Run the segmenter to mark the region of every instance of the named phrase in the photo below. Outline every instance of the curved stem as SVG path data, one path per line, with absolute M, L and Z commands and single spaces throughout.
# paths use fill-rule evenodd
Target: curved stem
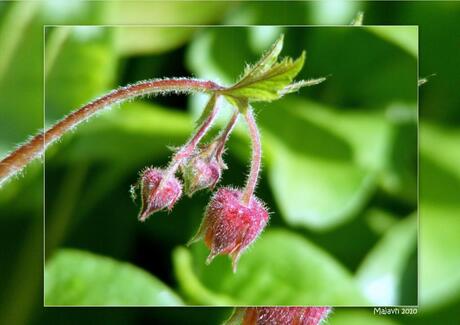
M 261 158 L 262 150 L 261 145 L 260 136 L 254 116 L 252 108 L 249 106 L 246 111 L 244 115 L 246 121 L 248 125 L 249 132 L 252 143 L 252 155 L 250 171 L 246 184 L 242 197 L 242 203 L 247 206 L 250 202 L 256 187 L 261 166 Z
M 222 87 L 211 81 L 206 81 L 194 79 L 176 78 L 172 79 L 158 79 L 142 81 L 135 84 L 119 88 L 87 104 L 68 115 L 45 132 L 38 134 L 0 161 L 0 186 L 8 179 L 22 170 L 30 162 L 44 153 L 47 147 L 82 122 L 93 116 L 98 112 L 110 105 L 124 101 L 135 97 L 149 94 L 174 92 L 177 93 L 206 92 L 213 92 L 221 90 Z
M 219 95 L 213 94 L 207 104 L 205 111 L 210 107 L 209 113 L 203 121 L 198 127 L 196 131 L 193 135 L 187 142 L 173 157 L 162 180 L 163 183 L 176 172 L 181 162 L 190 157 L 194 152 L 196 147 L 201 140 L 205 135 L 212 125 L 217 115 L 219 107 L 218 104 Z M 157 188 L 161 188 L 162 184 L 161 182 Z
M 218 145 L 216 149 L 216 157 L 221 157 L 223 153 L 225 146 L 225 144 L 234 128 L 236 124 L 239 115 L 239 111 L 236 109 L 226 127 L 221 133 L 218 137 Z

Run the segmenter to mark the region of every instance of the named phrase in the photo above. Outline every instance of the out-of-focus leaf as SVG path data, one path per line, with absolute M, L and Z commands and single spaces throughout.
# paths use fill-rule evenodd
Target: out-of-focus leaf
M 406 51 L 414 57 L 418 57 L 418 26 L 370 26 L 365 28 L 386 40 L 400 47 Z
M 77 161 L 81 159 L 92 159 L 96 160 L 134 162 L 152 157 L 166 156 L 172 152 L 167 147 L 181 144 L 193 129 L 193 123 L 187 114 L 153 105 L 140 102 L 129 102 L 104 113 L 87 124 L 79 127 L 78 135 L 72 138 L 73 142 L 68 152 L 61 158 L 72 161 Z
M 236 304 L 245 305 L 338 305 L 365 304 L 366 300 L 361 295 L 349 273 L 329 255 L 303 238 L 293 233 L 283 230 L 270 230 L 264 233 L 251 249 L 244 254 L 239 263 L 237 273 L 232 273 L 231 266 L 226 256 L 221 256 L 215 259 L 209 266 L 205 265 L 206 256 L 209 252 L 203 244 L 196 244 L 190 251 L 179 247 L 174 254 L 175 272 L 182 290 L 192 301 L 201 304 L 216 304 L 208 295 L 204 295 L 190 287 L 191 281 L 199 283 L 203 287 L 217 295 L 227 297 Z M 186 260 L 193 258 L 193 263 Z
M 42 125 L 42 106 L 41 102 L 42 92 L 41 88 L 42 82 L 42 58 L 37 55 L 29 55 L 42 46 L 42 38 L 41 23 L 37 14 L 38 12 L 39 4 L 30 2 L 11 2 L 5 11 L 0 22 L 0 46 L 1 50 L 0 61 L 0 159 L 19 142 L 26 140 L 27 136 L 36 133 Z
M 415 57 L 368 31 L 366 25 L 358 28 L 308 28 L 304 30 L 305 36 L 302 41 L 296 39 L 296 45 L 301 46 L 307 51 L 308 55 L 306 66 L 300 74 L 299 78 L 306 78 L 331 74 L 330 78 L 320 87 L 303 91 L 299 94 L 310 98 L 312 93 L 323 101 L 333 106 L 360 108 L 367 111 L 378 110 L 382 111 L 394 103 L 407 103 L 412 105 L 414 111 L 416 110 L 417 94 L 417 61 Z M 289 33 L 285 30 L 286 40 Z
M 70 28 L 70 34 L 61 46 L 59 53 L 56 54 L 52 68 L 48 70 L 46 86 L 46 99 L 45 103 L 46 111 L 46 120 L 50 122 L 63 117 L 63 115 L 77 108 L 96 96 L 101 94 L 112 86 L 116 65 L 116 56 L 113 50 L 111 30 L 103 27 L 80 26 L 72 27 L 63 26 L 65 27 L 54 27 L 49 30 L 49 33 L 59 32 L 55 29 L 66 28 Z
M 207 1 L 190 3 L 173 1 L 156 1 L 152 2 L 144 1 L 123 1 L 121 2 L 113 2 L 108 9 L 106 23 L 146 25 L 150 24 L 162 25 L 157 27 L 153 26 L 143 27 L 134 26 L 130 27 L 116 28 L 116 47 L 120 54 L 125 55 L 136 55 L 152 53 L 158 53 L 173 49 L 185 43 L 192 35 L 197 28 L 189 27 L 178 28 L 173 26 L 167 28 L 163 25 L 205 25 L 218 20 L 225 12 L 230 5 L 225 2 L 211 2 Z
M 403 109 L 404 106 L 397 105 L 387 110 L 387 115 L 391 116 L 400 115 L 400 117 L 390 118 L 393 122 L 393 126 L 391 134 L 391 147 L 389 148 L 388 163 L 382 176 L 380 184 L 385 191 L 400 201 L 415 205 L 417 201 L 417 183 L 418 173 L 417 164 L 418 148 L 416 145 L 418 136 L 417 123 L 415 122 L 416 116 L 410 121 L 400 121 L 407 118 L 417 112 L 407 109 Z
M 123 263 L 87 252 L 70 249 L 65 249 L 57 252 L 55 256 L 46 264 L 45 273 L 45 305 L 182 305 L 181 299 L 164 284 L 153 276 L 127 263 Z
M 177 27 L 173 26 L 169 27 L 159 27 L 151 26 L 139 27 L 135 26 L 129 27 L 114 27 L 115 37 L 115 47 L 119 54 L 125 56 L 135 55 L 156 54 L 172 50 L 185 43 L 193 34 L 198 29 L 191 27 Z
M 399 295 L 404 270 L 408 263 L 408 259 L 416 247 L 417 240 L 417 217 L 414 215 L 401 221 L 388 230 L 384 236 L 368 254 L 357 271 L 356 277 L 363 291 L 368 299 L 376 305 L 396 305 L 400 304 Z M 413 296 L 414 300 L 412 305 L 417 305 L 417 298 Z
M 420 127 L 420 253 L 420 302 L 426 310 L 437 308 L 459 298 L 460 288 L 460 248 L 460 203 L 459 199 L 460 183 L 460 167 L 458 163 L 460 155 L 459 145 L 460 141 L 460 131 L 456 129 L 444 129 L 424 122 Z
M 39 131 L 42 126 L 43 113 L 41 100 L 42 96 L 42 56 L 30 53 L 42 53 L 42 23 L 39 16 L 40 3 L 36 2 L 11 2 L 2 4 L 0 18 L 0 160 L 20 144 Z M 35 210 L 43 203 L 41 180 L 40 174 L 42 170 L 36 161 L 31 167 L 24 170 L 1 188 L 0 193 L 0 219 L 6 219 L 20 217 L 36 218 L 40 215 Z M 15 197 L 28 199 L 14 200 Z
M 360 2 L 346 1 L 322 1 L 316 2 L 308 3 L 308 6 L 311 11 L 310 17 L 312 24 L 323 25 L 349 25 L 353 18 L 356 17 L 356 13 L 362 8 L 362 4 Z
M 287 98 L 270 105 L 270 109 L 262 110 L 259 117 L 262 126 L 268 163 L 268 173 L 275 198 L 285 219 L 293 225 L 301 225 L 316 229 L 324 229 L 334 227 L 355 215 L 364 205 L 376 186 L 378 173 L 385 167 L 390 131 L 390 126 L 381 115 L 367 112 L 338 111 L 315 103 L 299 99 Z
M 333 309 L 327 321 L 326 325 L 397 325 L 398 323 L 387 316 L 383 316 L 372 314 L 372 311 L 368 312 L 363 310 L 353 310 L 349 308 L 337 308 Z
M 220 28 L 216 28 L 204 31 L 193 40 L 188 49 L 186 60 L 186 64 L 191 71 L 201 77 L 214 80 L 224 84 L 230 84 L 236 82 L 238 77 L 241 73 L 245 63 L 249 62 L 253 62 L 258 59 L 251 51 L 248 44 L 248 33 L 247 29 L 239 28 L 234 29 Z M 238 51 L 234 50 L 238 47 Z

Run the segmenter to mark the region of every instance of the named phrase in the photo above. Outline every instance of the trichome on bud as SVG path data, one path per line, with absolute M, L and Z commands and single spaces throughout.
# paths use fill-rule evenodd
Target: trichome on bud
M 236 308 L 230 319 L 225 322 L 225 325 L 320 325 L 328 316 L 331 310 L 331 307 L 249 307 L 247 308 Z
M 141 196 L 141 208 L 138 217 L 140 221 L 145 221 L 151 214 L 164 209 L 171 210 L 182 194 L 182 184 L 175 176 L 167 176 L 164 170 L 157 168 L 146 168 L 141 174 L 137 184 L 135 187 L 139 188 Z
M 208 265 L 217 255 L 225 254 L 229 255 L 232 261 L 233 272 L 236 272 L 238 261 L 241 255 L 256 239 L 264 229 L 269 219 L 269 214 L 265 206 L 260 200 L 253 195 L 248 205 L 242 204 L 242 191 L 226 187 L 218 189 L 206 209 L 204 218 L 200 227 L 196 235 L 191 239 L 190 244 L 203 238 L 207 247 L 211 250 L 207 260 Z
M 180 166 L 184 181 L 184 189 L 186 194 L 191 197 L 196 191 L 202 190 L 208 188 L 213 189 L 220 179 L 222 172 L 222 165 L 220 164 L 216 155 L 216 149 L 217 143 L 213 143 L 200 147 L 194 155 Z

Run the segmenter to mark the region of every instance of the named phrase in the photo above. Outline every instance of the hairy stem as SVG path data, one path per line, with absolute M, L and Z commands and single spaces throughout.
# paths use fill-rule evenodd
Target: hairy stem
M 242 203 L 247 206 L 250 202 L 256 187 L 261 166 L 261 157 L 262 151 L 259 131 L 255 120 L 252 108 L 249 106 L 246 111 L 244 115 L 245 119 L 247 123 L 252 144 L 252 155 L 250 171 L 245 188 L 243 194 L 242 199 Z
M 135 84 L 119 88 L 87 104 L 68 115 L 45 132 L 38 134 L 0 161 L 0 186 L 8 179 L 19 172 L 29 163 L 36 158 L 42 155 L 48 146 L 60 138 L 67 132 L 105 108 L 113 104 L 122 102 L 139 96 L 158 93 L 185 93 L 200 92 L 209 93 L 219 91 L 222 87 L 211 81 L 206 81 L 194 79 L 176 78 L 171 79 L 158 79 L 142 81 Z
M 171 163 L 168 167 L 166 173 L 163 178 L 162 181 L 166 182 L 177 170 L 179 166 L 184 160 L 188 158 L 192 155 L 196 148 L 198 144 L 205 135 L 212 125 L 217 115 L 219 107 L 218 104 L 219 95 L 213 94 L 210 99 L 205 110 L 209 107 L 212 107 L 209 114 L 198 127 L 196 131 L 193 135 L 187 142 L 174 156 L 171 161 Z M 161 188 L 162 184 L 161 182 L 157 188 Z
M 218 137 L 218 145 L 216 149 L 216 157 L 220 157 L 218 158 L 220 159 L 223 153 L 225 146 L 225 144 L 234 128 L 236 124 L 239 115 L 239 111 L 236 109 L 226 127 L 221 133 Z

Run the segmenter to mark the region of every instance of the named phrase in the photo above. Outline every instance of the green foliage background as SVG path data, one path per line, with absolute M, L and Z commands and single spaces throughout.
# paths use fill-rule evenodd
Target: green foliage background
M 43 33 L 42 24 L 209 24 L 348 24 L 358 10 L 365 10 L 365 24 L 420 24 L 420 75 L 438 74 L 420 89 L 420 302 L 423 307 L 418 318 L 378 319 L 368 310 L 336 309 L 331 324 L 429 323 L 434 318 L 450 318 L 458 298 L 458 200 L 459 170 L 455 158 L 458 154 L 458 69 L 453 60 L 455 32 L 441 33 L 459 17 L 460 9 L 456 3 L 425 4 L 399 3 L 306 3 L 226 3 L 138 2 L 70 3 L 64 7 L 54 2 L 36 3 L 1 3 L 0 8 L 2 52 L 0 56 L 0 149 L 4 154 L 42 126 L 43 120 L 49 125 L 76 107 L 118 85 L 150 77 L 190 75 L 232 83 L 241 72 L 245 62 L 252 63 L 280 32 L 286 33 L 286 55 L 298 55 L 303 48 L 308 52 L 302 78 L 332 75 L 326 83 L 273 103 L 256 106 L 263 134 L 265 167 L 258 193 L 274 211 L 269 228 L 242 259 L 238 273 L 232 276 L 227 259 L 219 258 L 209 268 L 204 265 L 205 246 L 183 247 L 198 225 L 209 195 L 204 193 L 191 200 L 184 198 L 171 214 L 154 215 L 145 225 L 136 221 L 136 206 L 130 202 L 127 190 L 145 164 L 165 165 L 170 154 L 165 145 L 178 145 L 185 140 L 202 105 L 203 97 L 166 97 L 131 102 L 98 117 L 50 149 L 46 154 L 45 201 L 43 206 L 43 175 L 39 161 L 28 168 L 21 179 L 12 182 L 0 193 L 3 255 L 0 275 L 12 277 L 2 294 L 2 322 L 17 324 L 26 322 L 51 323 L 64 317 L 64 311 L 50 310 L 41 314 L 42 212 L 46 212 L 46 267 L 44 297 L 47 304 L 92 304 L 111 305 L 275 303 L 360 304 L 416 303 L 416 253 L 417 159 L 416 96 L 417 42 L 411 29 L 347 28 L 103 28 L 47 27 Z M 73 311 L 79 322 L 89 319 L 118 323 L 149 321 L 174 323 L 193 322 L 217 324 L 231 311 L 224 309 L 109 310 Z M 242 125 L 230 142 L 224 184 L 240 184 L 247 169 L 248 147 Z M 43 80 L 46 80 L 45 113 L 42 117 Z

